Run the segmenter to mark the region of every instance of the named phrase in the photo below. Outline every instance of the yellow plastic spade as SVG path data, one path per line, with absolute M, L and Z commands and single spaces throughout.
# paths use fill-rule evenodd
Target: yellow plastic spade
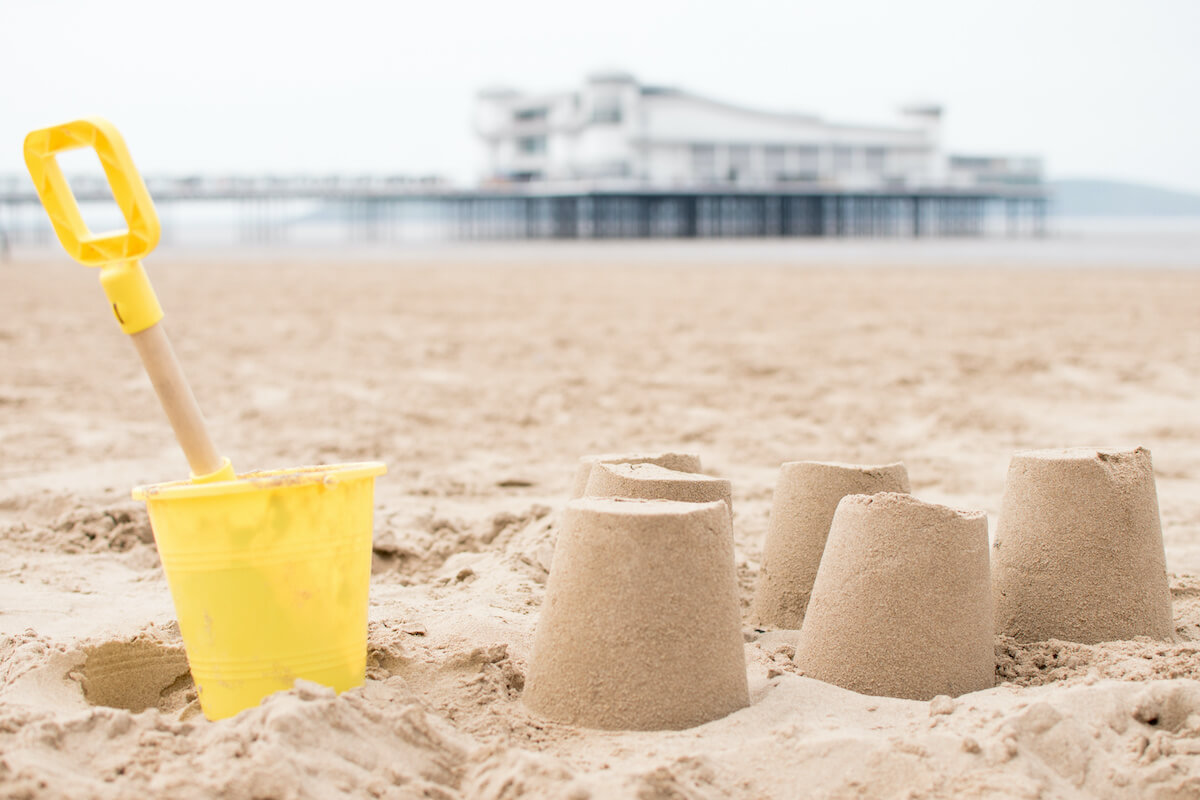
M 365 673 L 367 596 L 370 576 L 374 478 L 387 470 L 378 462 L 306 467 L 236 475 L 229 460 L 220 456 L 161 324 L 163 312 L 140 260 L 159 242 L 160 226 L 150 195 L 117 129 L 104 119 L 88 118 L 29 133 L 25 141 L 25 161 L 61 244 L 76 262 L 100 268 L 100 281 L 121 329 L 131 337 L 190 465 L 190 480 L 134 488 L 133 497 L 145 501 L 175 607 L 202 709 L 211 720 L 231 716 L 302 678 L 342 691 L 362 683 Z M 58 152 L 86 147 L 96 151 L 128 230 L 95 234 L 88 229 L 56 158 Z
M 111 123 L 93 117 L 33 132 L 26 137 L 24 150 L 26 163 L 40 198 L 62 245 L 75 260 L 87 266 L 100 267 L 100 281 L 122 330 L 132 338 L 191 466 L 193 481 L 232 480 L 234 473 L 229 462 L 220 458 L 208 434 L 201 413 L 160 323 L 164 314 L 140 260 L 155 248 L 160 236 L 159 220 L 147 189 L 120 134 Z M 93 146 L 107 177 L 113 196 L 128 225 L 128 230 L 93 234 L 87 227 L 55 156 L 62 151 Z

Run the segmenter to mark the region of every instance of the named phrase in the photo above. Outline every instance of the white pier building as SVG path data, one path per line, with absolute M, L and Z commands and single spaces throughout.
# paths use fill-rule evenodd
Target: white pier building
M 933 104 L 902 108 L 894 126 L 832 123 L 814 115 L 759 111 L 704 97 L 685 90 L 641 84 L 623 71 L 592 74 L 579 89 L 546 94 L 527 94 L 509 89 L 489 89 L 478 93 L 473 124 L 485 151 L 485 182 L 583 182 L 602 189 L 715 189 L 780 190 L 804 188 L 839 191 L 893 191 L 940 189 L 978 190 L 1039 186 L 1042 170 L 1040 159 L 1002 156 L 957 156 L 946 153 L 941 142 L 941 108 Z
M 931 104 L 906 108 L 892 126 L 833 123 L 812 115 L 751 110 L 677 89 L 643 85 L 626 73 L 593 74 L 578 90 L 532 95 L 505 89 L 479 93 L 473 119 L 487 164 L 480 185 L 457 188 L 433 176 L 413 180 L 397 176 L 182 176 L 147 179 L 161 207 L 235 207 L 238 235 L 243 241 L 274 242 L 311 233 L 325 220 L 341 225 L 352 240 L 385 241 L 409 235 L 458 239 L 782 237 L 1023 235 L 1044 233 L 1048 196 L 1037 158 L 952 155 L 944 150 L 941 134 L 942 109 Z M 6 241 L 49 240 L 51 230 L 27 176 L 0 177 L 0 256 Z M 110 205 L 107 179 L 75 183 L 76 197 L 83 204 Z

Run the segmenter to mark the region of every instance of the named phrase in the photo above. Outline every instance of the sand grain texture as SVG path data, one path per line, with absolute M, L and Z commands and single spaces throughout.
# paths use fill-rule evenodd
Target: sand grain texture
M 377 485 L 367 684 L 336 698 L 305 685 L 220 724 L 201 719 L 189 679 L 173 677 L 181 643 L 144 509 L 129 500 L 130 486 L 186 477 L 186 467 L 128 340 L 118 331 L 93 275 L 66 260 L 55 244 L 41 260 L 0 265 L 0 793 L 0 797 L 67 798 L 504 798 L 897 798 L 1193 798 L 1200 780 L 1200 601 L 1200 344 L 1194 317 L 1200 302 L 1200 271 L 943 268 L 807 268 L 742 260 L 739 243 L 697 242 L 698 268 L 680 263 L 680 244 L 596 245 L 588 262 L 521 267 L 496 262 L 493 242 L 462 249 L 464 264 L 398 249 L 384 262 L 277 258 L 273 249 L 198 254 L 189 262 L 156 255 L 146 263 L 168 316 L 164 321 L 218 444 L 241 470 L 378 459 L 390 467 Z M 863 696 L 798 674 L 794 631 L 755 632 L 750 616 L 780 464 L 806 452 L 858 464 L 892 453 L 906 461 L 918 497 L 997 515 L 1013 450 L 1094 441 L 1134 441 L 1152 449 L 1178 641 L 1024 642 L 996 636 L 997 687 L 957 697 L 952 713 L 931 715 L 932 703 Z M 725 717 L 684 731 L 602 732 L 541 719 L 524 702 L 532 644 L 578 455 L 660 447 L 702 454 L 708 469 L 733 483 L 733 543 L 751 705 Z M 943 264 L 960 252 L 948 241 L 927 244 Z M 85 695 L 99 676 L 122 692 Z M 821 243 L 849 262 L 853 242 Z M 786 243 L 810 263 L 809 242 Z M 114 706 L 153 700 L 144 712 Z

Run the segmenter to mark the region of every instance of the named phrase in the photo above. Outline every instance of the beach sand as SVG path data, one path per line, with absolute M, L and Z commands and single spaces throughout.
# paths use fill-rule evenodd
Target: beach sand
M 779 266 L 736 262 L 652 267 L 597 261 L 540 265 L 344 262 L 213 264 L 152 259 L 147 265 L 168 314 L 166 324 L 219 445 L 241 470 L 380 458 L 390 469 L 378 482 L 367 685 L 340 696 L 306 683 L 232 719 L 212 724 L 198 715 L 168 592 L 143 508 L 128 497 L 132 485 L 184 478 L 187 471 L 132 348 L 112 321 L 93 273 L 61 258 L 0 265 L 0 797 L 405 797 L 462 798 L 1062 797 L 1197 798 L 1200 781 L 1200 271 Z M 779 464 L 797 460 L 906 464 L 916 498 L 986 512 L 993 534 L 1011 454 L 1025 448 L 1140 445 L 1152 450 L 1178 641 L 996 643 L 997 686 L 952 700 L 914 701 L 864 696 L 805 677 L 792 660 L 796 633 L 752 629 L 749 616 Z M 521 701 L 538 611 L 578 457 L 589 453 L 699 452 L 706 473 L 732 481 L 734 539 L 751 706 L 690 731 L 597 732 L 538 719 Z

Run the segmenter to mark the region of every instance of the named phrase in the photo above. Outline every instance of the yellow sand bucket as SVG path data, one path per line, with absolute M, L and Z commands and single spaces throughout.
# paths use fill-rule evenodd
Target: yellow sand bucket
M 25 159 L 36 189 L 62 245 L 77 262 L 100 268 L 100 281 L 121 330 L 131 337 L 191 468 L 191 480 L 135 488 L 133 498 L 146 501 L 203 711 L 211 720 L 232 716 L 302 678 L 343 691 L 365 680 L 366 624 L 371 558 L 374 478 L 387 470 L 378 462 L 308 467 L 236 475 L 230 461 L 218 451 L 161 323 L 164 314 L 141 262 L 159 240 L 160 226 L 150 195 L 117 129 L 104 119 L 90 118 L 31 132 L 25 139 Z M 128 229 L 96 234 L 87 227 L 56 157 L 60 152 L 86 147 L 95 149 Z
M 203 712 L 210 719 L 223 719 L 258 704 L 266 695 L 290 688 L 298 677 L 328 686 L 339 692 L 361 684 L 365 677 L 368 593 L 371 562 L 374 478 L 387 470 L 381 462 L 366 462 L 247 473 L 233 480 L 205 483 L 181 481 L 134 488 L 133 497 L 146 502 Z

